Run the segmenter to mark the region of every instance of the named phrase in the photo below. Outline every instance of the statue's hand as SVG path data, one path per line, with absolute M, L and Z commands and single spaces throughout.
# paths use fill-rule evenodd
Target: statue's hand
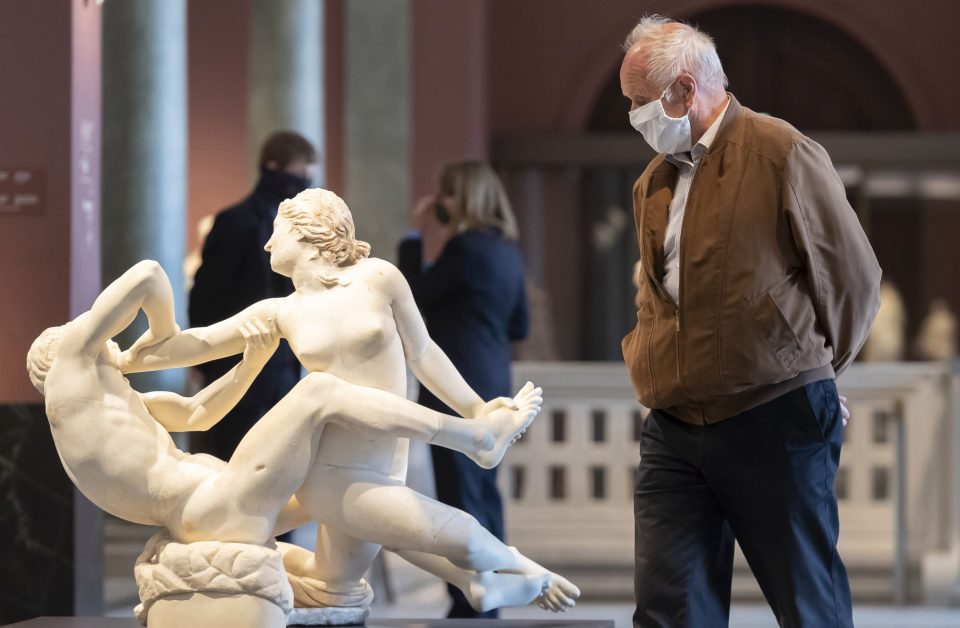
M 240 332 L 246 343 L 242 359 L 247 362 L 265 363 L 275 351 L 278 346 L 280 338 L 280 333 L 274 320 L 269 318 L 264 322 L 257 318 L 252 318 L 240 326 Z
M 518 410 L 518 406 L 513 398 L 505 397 L 497 397 L 485 403 L 480 409 L 474 418 L 486 417 L 495 411 L 501 409 L 506 409 L 512 411 Z
M 174 323 L 171 329 L 163 332 L 159 332 L 153 328 L 149 328 L 125 351 L 121 353 L 120 365 L 121 369 L 137 360 L 140 354 L 143 350 L 158 344 L 180 332 L 180 327 Z

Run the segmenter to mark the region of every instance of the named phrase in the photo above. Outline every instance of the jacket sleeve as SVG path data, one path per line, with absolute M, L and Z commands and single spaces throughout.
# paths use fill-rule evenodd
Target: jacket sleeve
M 397 266 L 406 279 L 408 283 L 422 271 L 422 239 L 418 237 L 405 237 L 398 246 L 398 261 Z
M 804 137 L 795 144 L 787 158 L 782 192 L 784 206 L 796 246 L 804 263 L 808 282 L 818 320 L 834 353 L 832 365 L 838 375 L 853 361 L 865 341 L 879 306 L 879 287 L 881 271 L 875 255 L 854 211 L 847 200 L 844 188 L 825 150 L 814 141 Z
M 201 265 L 197 271 L 189 295 L 188 313 L 191 326 L 207 326 L 225 319 L 234 314 L 230 309 L 237 297 L 235 293 L 236 283 L 239 278 L 241 259 L 245 241 L 254 235 L 245 233 L 246 229 L 226 213 L 221 213 L 216 218 L 213 225 L 204 242 Z
M 635 367 L 640 358 L 637 346 L 638 335 L 640 331 L 640 322 L 638 316 L 637 322 L 633 329 L 622 339 L 621 347 L 624 360 L 633 380 Z M 653 164 L 651 163 L 642 175 L 634 182 L 632 194 L 634 209 L 634 217 L 638 247 L 638 251 L 643 249 L 641 224 L 642 223 L 640 194 L 642 194 L 644 179 L 649 176 Z M 639 296 L 639 291 L 635 300 L 638 312 L 641 306 L 637 300 Z
M 400 267 L 410 287 L 418 306 L 422 308 L 440 302 L 466 285 L 468 268 L 466 247 L 461 237 L 453 237 L 446 244 L 440 255 L 432 266 L 422 270 L 419 264 L 414 265 L 409 262 L 413 246 L 419 247 L 421 243 L 411 244 L 401 243 L 400 256 Z M 406 253 L 408 259 L 404 260 L 404 246 L 411 247 Z
M 517 341 L 525 339 L 529 334 L 529 312 L 525 286 L 523 282 L 521 282 L 519 293 L 508 324 L 507 334 L 510 341 Z

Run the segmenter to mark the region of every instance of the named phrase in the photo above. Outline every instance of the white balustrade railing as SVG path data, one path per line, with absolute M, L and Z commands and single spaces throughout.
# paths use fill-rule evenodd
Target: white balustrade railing
M 923 582 L 925 564 L 940 556 L 947 564 L 937 577 L 950 579 L 953 587 L 960 571 L 960 515 L 958 471 L 960 440 L 955 394 L 957 379 L 948 363 L 855 364 L 845 372 L 838 383 L 854 415 L 846 431 L 837 486 L 841 524 L 840 550 L 852 572 L 861 571 L 885 574 L 886 595 L 899 602 L 920 597 L 929 583 Z M 502 464 L 499 479 L 506 505 L 508 539 L 534 558 L 554 565 L 599 570 L 633 567 L 633 478 L 639 458 L 639 431 L 646 412 L 637 401 L 622 363 L 519 363 L 514 366 L 514 379 L 518 386 L 529 379 L 544 388 L 544 409 L 522 440 L 512 448 Z

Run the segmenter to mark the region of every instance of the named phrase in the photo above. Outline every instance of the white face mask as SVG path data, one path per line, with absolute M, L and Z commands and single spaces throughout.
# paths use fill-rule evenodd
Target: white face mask
M 629 112 L 630 125 L 641 134 L 649 145 L 658 153 L 672 154 L 689 151 L 692 145 L 692 137 L 689 119 L 686 113 L 680 118 L 672 118 L 665 113 L 661 100 L 667 92 L 666 88 L 659 98 Z

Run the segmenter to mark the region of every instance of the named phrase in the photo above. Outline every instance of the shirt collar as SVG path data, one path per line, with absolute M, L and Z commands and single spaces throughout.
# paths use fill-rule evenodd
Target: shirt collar
M 730 103 L 730 97 L 727 96 L 726 102 L 722 110 L 712 124 L 704 133 L 696 144 L 692 147 L 691 151 L 666 156 L 668 160 L 675 163 L 679 162 L 691 165 L 697 163 L 709 150 L 719 130 L 719 128 Z

